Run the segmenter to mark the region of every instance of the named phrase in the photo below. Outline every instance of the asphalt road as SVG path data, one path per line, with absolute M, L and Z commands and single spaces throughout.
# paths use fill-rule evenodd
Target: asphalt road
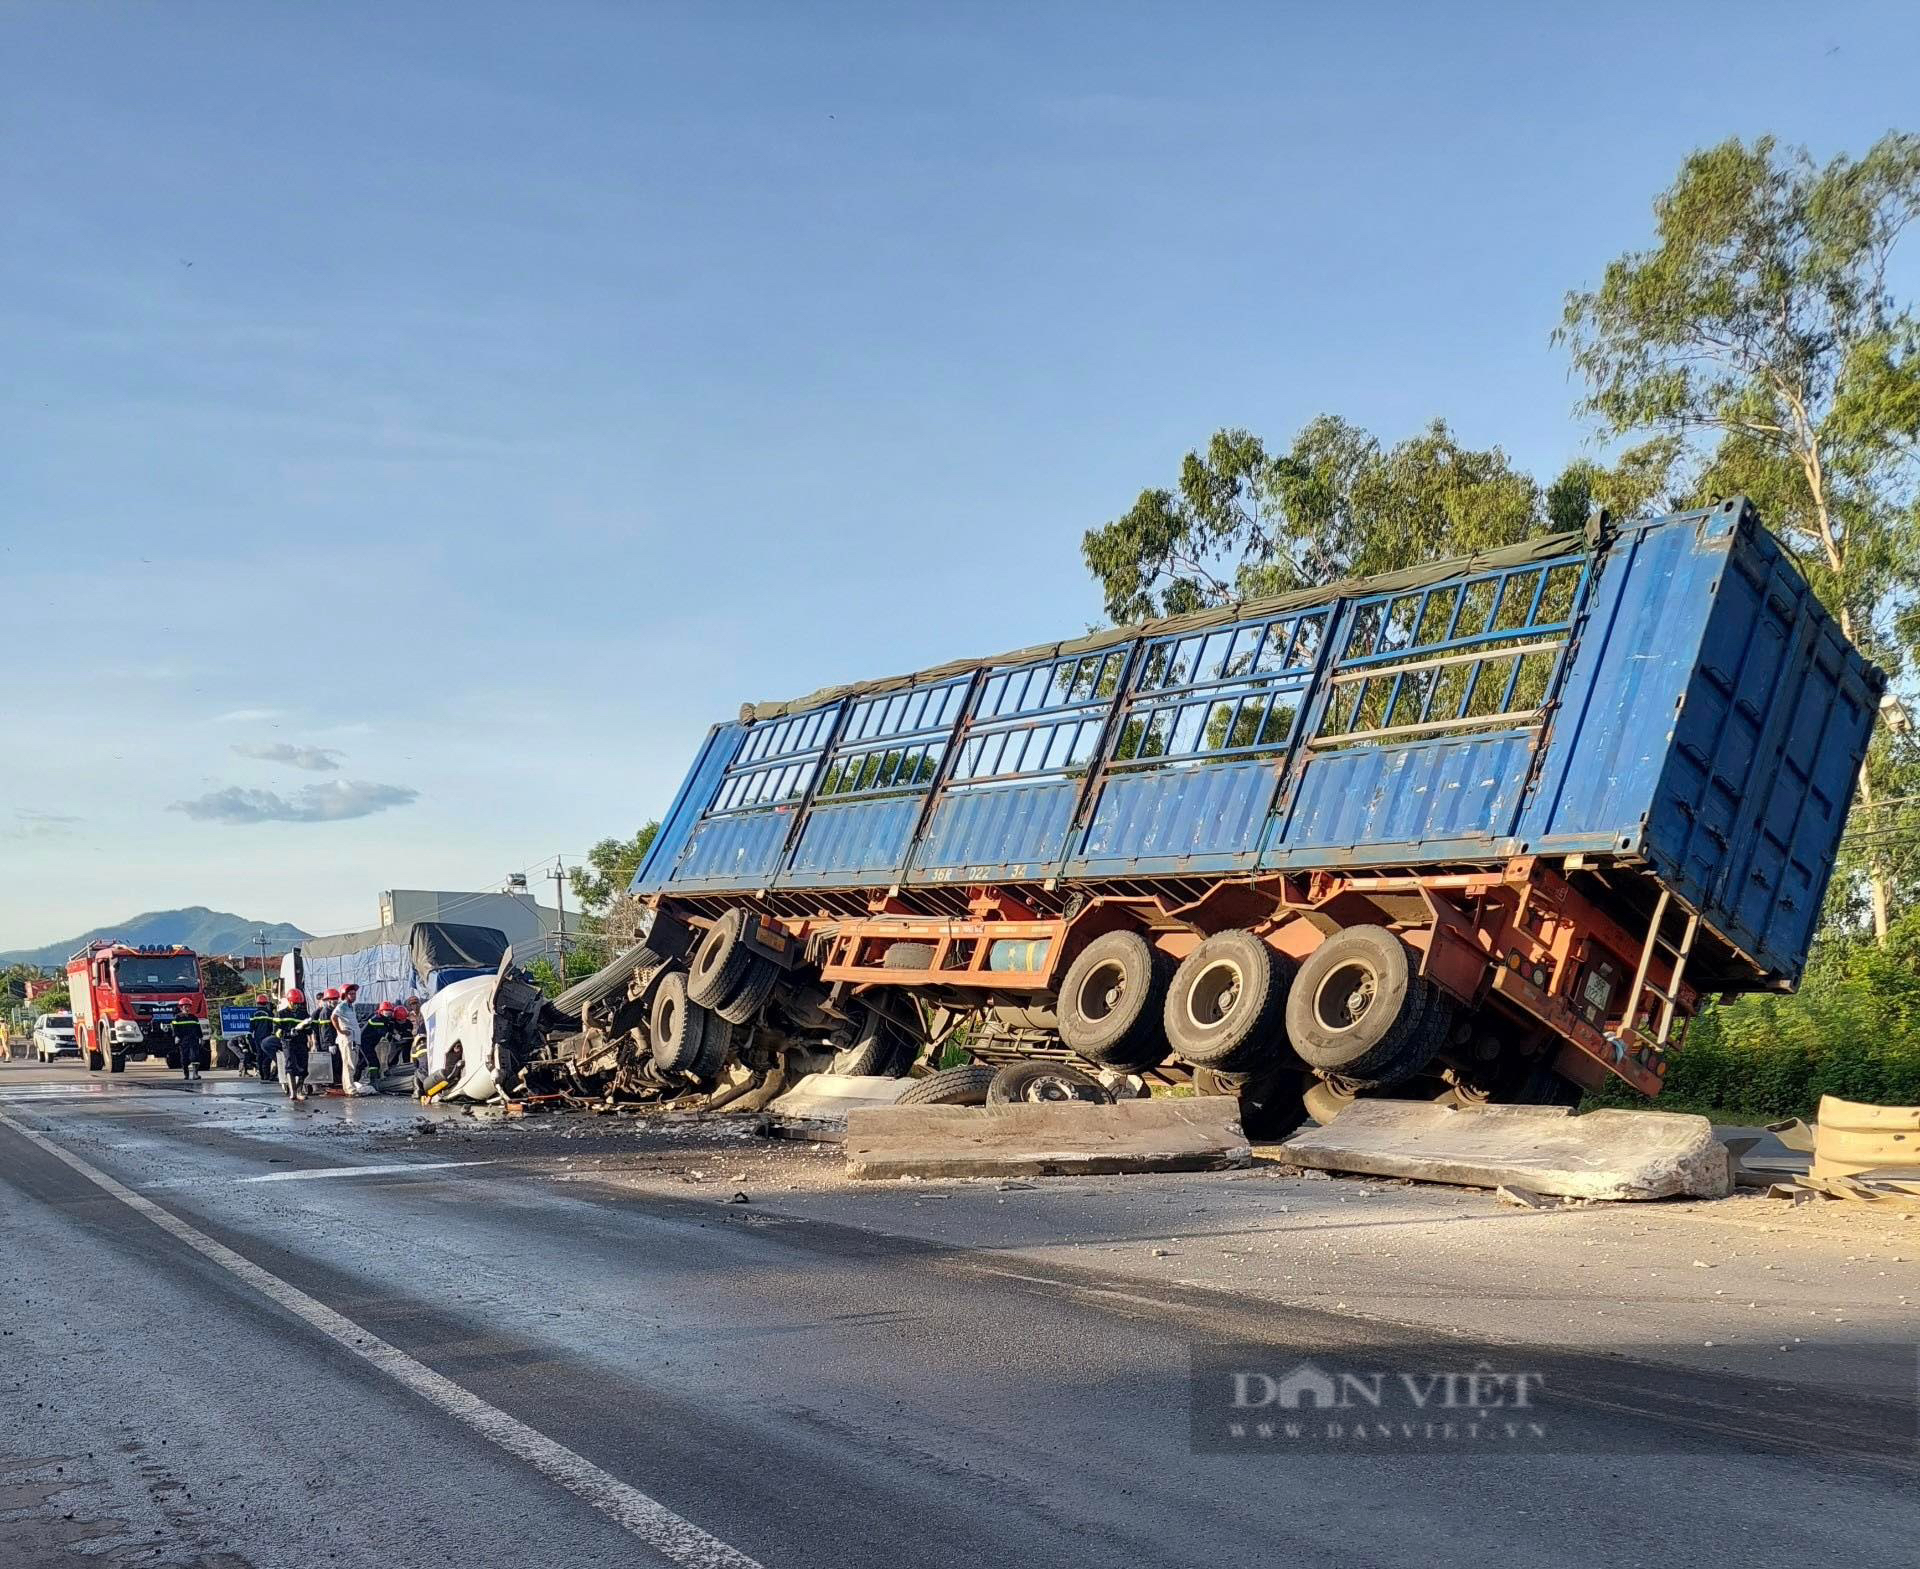
M 1025 1209 L 1021 1237 L 994 1233 L 1026 1192 L 834 1189 L 826 1160 L 620 1128 L 617 1159 L 560 1128 L 495 1139 L 449 1122 L 421 1135 L 407 1102 L 281 1104 L 267 1088 L 218 1077 L 192 1092 L 138 1068 L 119 1081 L 13 1064 L 0 1078 L 0 1563 L 19 1569 L 109 1564 L 239 1566 L 719 1565 L 1317 1565 L 1910 1563 L 1919 1522 L 1911 1350 L 1836 1381 L 1691 1366 L 1649 1337 L 1599 1366 L 1590 1333 L 1566 1323 L 1503 1338 L 1492 1354 L 1576 1395 L 1551 1413 L 1559 1448 L 1440 1441 L 1437 1453 L 1394 1454 L 1377 1447 L 1196 1454 L 1190 1424 L 1190 1348 L 1260 1342 L 1278 1367 L 1374 1367 L 1436 1340 L 1385 1318 L 1356 1273 L 1353 1307 L 1281 1305 L 1231 1258 L 1205 1282 L 1165 1277 L 1161 1249 L 1111 1243 L 1116 1215 L 1210 1192 L 1204 1179 L 1111 1179 Z M 1274 1217 L 1303 1233 L 1302 1192 L 1333 1211 L 1345 1183 L 1233 1189 L 1241 1229 Z M 1409 1241 L 1395 1265 L 1403 1282 L 1438 1281 L 1441 1257 Z M 1035 1234 L 1053 1229 L 1103 1228 L 1101 1246 Z M 755 1172 L 746 1203 L 731 1202 L 734 1167 Z

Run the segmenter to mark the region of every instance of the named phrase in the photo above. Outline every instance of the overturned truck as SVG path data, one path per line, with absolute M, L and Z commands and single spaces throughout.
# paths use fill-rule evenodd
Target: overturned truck
M 1885 680 L 1849 644 L 1743 498 L 1695 511 L 1568 534 L 1340 586 L 1254 601 L 747 708 L 709 733 L 631 886 L 653 915 L 646 942 L 561 1001 L 576 1028 L 564 1053 L 581 1084 L 614 1090 L 775 1084 L 798 1068 L 903 1073 L 920 1060 L 1050 1058 L 1239 1095 L 1249 1133 L 1273 1137 L 1364 1094 L 1463 1102 L 1567 1102 L 1611 1076 L 1656 1095 L 1689 1019 L 1709 994 L 1791 990 L 1801 974 Z

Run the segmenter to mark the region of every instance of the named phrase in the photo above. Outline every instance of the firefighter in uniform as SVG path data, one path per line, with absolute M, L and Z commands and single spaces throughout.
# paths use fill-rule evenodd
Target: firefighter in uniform
M 273 1058 L 272 1038 L 274 1030 L 274 1011 L 269 996 L 264 993 L 256 996 L 248 1026 L 251 1049 L 251 1067 L 263 1081 L 270 1076 Z M 244 1073 L 249 1064 L 243 1060 L 241 1066 Z
M 200 1020 L 182 1007 L 170 1016 L 159 1021 L 158 1028 L 165 1036 L 179 1064 L 185 1081 L 191 1082 L 201 1078 L 200 1055 L 203 1037 Z
M 312 1025 L 303 993 L 297 989 L 290 989 L 274 1016 L 275 1031 L 279 1042 L 281 1080 L 286 1097 L 292 1102 L 306 1099 Z
M 374 1014 L 363 1023 L 359 1052 L 360 1070 L 359 1075 L 377 1087 L 378 1080 L 387 1069 L 393 1004 L 383 1001 L 378 1005 Z

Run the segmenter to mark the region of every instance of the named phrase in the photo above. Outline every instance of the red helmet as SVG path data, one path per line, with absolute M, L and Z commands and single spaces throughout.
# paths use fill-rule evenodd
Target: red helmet
M 329 988 L 324 992 L 322 1000 L 339 1000 L 342 995 L 340 988 Z
M 398 1020 L 405 1020 L 409 1018 L 409 1013 L 407 1007 L 403 1004 L 395 1004 L 393 1008 L 393 1017 Z
M 259 1007 L 266 1007 L 270 1005 L 271 1000 L 267 993 L 261 993 L 256 996 L 255 1005 Z
M 394 1005 L 389 1001 L 383 1001 L 376 1007 L 376 1015 L 381 1016 L 391 1016 L 394 1010 Z
M 297 988 L 288 990 L 286 1000 L 289 1005 L 304 1006 L 306 1000 L 302 991 Z
M 341 995 L 348 996 L 356 996 L 359 989 L 357 983 L 349 983 L 341 989 Z

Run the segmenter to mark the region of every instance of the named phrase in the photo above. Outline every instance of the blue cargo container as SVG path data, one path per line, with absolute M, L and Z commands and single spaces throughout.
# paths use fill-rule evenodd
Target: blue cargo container
M 633 892 L 701 922 L 741 903 L 786 922 L 963 915 L 991 888 L 1037 918 L 1057 918 L 1092 899 L 1153 898 L 1164 912 L 1218 884 L 1302 889 L 1311 873 L 1421 887 L 1518 866 L 1551 868 L 1634 976 L 1633 1001 L 1704 991 L 1791 987 L 1802 972 L 1884 680 L 1850 645 L 1743 498 L 1698 511 L 1547 539 L 1389 576 L 1187 616 L 753 708 L 711 731 L 633 882 Z M 874 982 L 873 966 L 842 957 L 826 976 Z

